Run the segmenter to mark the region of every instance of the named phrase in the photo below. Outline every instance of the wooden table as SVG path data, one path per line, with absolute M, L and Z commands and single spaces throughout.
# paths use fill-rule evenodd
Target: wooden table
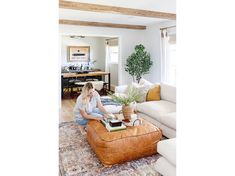
M 109 72 L 105 72 L 100 71 L 96 72 L 82 73 L 62 73 L 61 76 L 63 81 L 63 78 L 80 78 L 78 77 L 82 78 L 80 77 L 84 78 L 88 77 L 101 76 L 106 76 L 107 74 L 108 78 L 108 90 L 110 91 L 111 86 L 111 82 L 110 73 Z M 62 89 L 63 91 L 63 86 Z

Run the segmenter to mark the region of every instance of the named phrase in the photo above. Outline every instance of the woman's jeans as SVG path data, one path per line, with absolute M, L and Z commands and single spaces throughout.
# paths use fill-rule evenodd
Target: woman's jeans
M 81 114 L 77 114 L 75 117 L 75 121 L 81 125 L 82 126 L 86 126 L 90 119 L 87 119 L 83 117 L 82 116 Z M 102 117 L 104 113 L 102 112 L 97 108 L 95 108 L 91 113 L 87 113 L 90 115 L 96 117 Z

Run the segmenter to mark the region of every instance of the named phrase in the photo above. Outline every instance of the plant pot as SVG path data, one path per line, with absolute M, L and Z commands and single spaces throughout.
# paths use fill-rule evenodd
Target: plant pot
M 131 120 L 131 114 L 135 113 L 134 112 L 134 108 L 130 106 L 127 106 L 123 105 L 122 108 L 122 112 L 125 120 L 126 119 Z

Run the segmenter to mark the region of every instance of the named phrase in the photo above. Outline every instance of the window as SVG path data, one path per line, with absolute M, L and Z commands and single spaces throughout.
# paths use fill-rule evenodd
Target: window
M 109 48 L 110 62 L 111 63 L 118 63 L 118 46 L 110 46 Z
M 168 84 L 172 85 L 176 85 L 176 37 L 175 28 L 171 29 L 166 28 L 161 31 L 161 37 L 162 43 L 161 41 L 162 46 L 161 61 L 162 62 L 161 66 L 162 72 L 161 77 L 161 81 Z
M 111 76 L 112 74 L 111 85 L 118 85 L 118 69 L 119 55 L 119 51 L 118 38 L 108 38 L 110 39 L 106 39 L 106 54 L 105 67 L 105 71 L 110 72 Z
M 170 84 L 175 85 L 176 83 L 176 44 L 169 44 L 169 48 L 168 55 L 169 53 L 168 60 L 169 64 L 168 62 L 167 78 L 167 82 Z

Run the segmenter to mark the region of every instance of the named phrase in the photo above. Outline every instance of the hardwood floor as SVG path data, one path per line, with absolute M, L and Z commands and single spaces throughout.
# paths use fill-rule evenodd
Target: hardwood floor
M 72 121 L 74 120 L 73 109 L 75 105 L 77 97 L 80 94 L 74 94 L 71 99 L 71 97 L 69 93 L 68 93 L 63 97 L 65 98 L 61 100 L 61 105 L 60 114 L 59 123 L 63 122 L 67 122 Z M 114 90 L 115 90 L 115 86 L 111 85 L 111 91 Z
M 75 105 L 76 99 L 76 98 L 72 99 L 63 99 L 61 103 L 62 103 L 60 111 L 60 117 L 59 121 L 60 123 L 63 122 L 73 121 L 74 120 L 73 109 Z
M 72 98 L 74 99 L 62 99 L 61 104 L 60 114 L 59 123 L 63 122 L 67 122 L 74 121 L 74 117 L 73 110 L 74 107 L 76 102 L 76 98 Z M 80 130 L 83 135 L 86 135 L 86 132 L 82 126 L 78 125 Z

